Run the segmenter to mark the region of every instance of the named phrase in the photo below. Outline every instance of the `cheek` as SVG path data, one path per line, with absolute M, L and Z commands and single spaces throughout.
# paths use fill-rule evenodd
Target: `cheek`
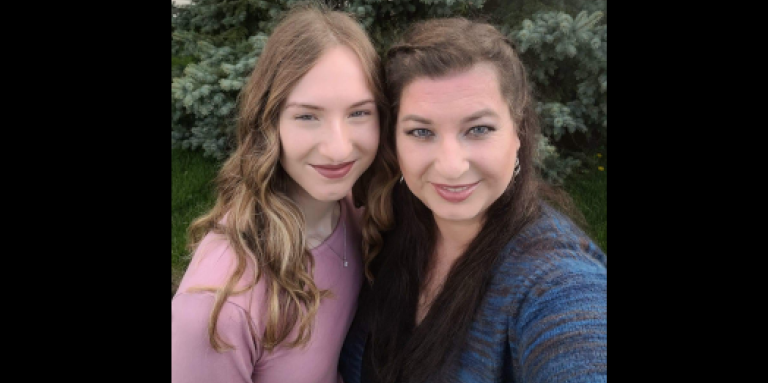
M 280 131 L 280 138 L 281 152 L 280 156 L 281 160 L 295 160 L 303 157 L 313 148 L 313 136 L 304 132 L 299 132 L 295 127 L 291 127 L 290 124 L 281 124 Z
M 395 142 L 395 152 L 398 163 L 400 169 L 403 174 L 407 174 L 408 170 L 407 165 L 409 164 L 409 160 L 408 155 L 409 151 L 405 149 L 406 144 L 398 137 L 396 137 Z
M 372 123 L 372 124 L 361 129 L 357 136 L 356 140 L 361 150 L 368 154 L 375 155 L 378 149 L 379 143 L 379 139 L 380 131 L 378 123 Z
M 481 172 L 491 177 L 500 184 L 505 185 L 512 179 L 516 154 L 519 147 L 519 140 L 515 137 L 511 137 L 494 142 L 483 150 L 479 151 L 477 164 Z
M 419 147 L 405 138 L 404 140 L 397 140 L 397 156 L 399 165 L 401 170 L 405 176 L 413 181 L 417 181 L 421 178 L 420 175 L 428 166 L 429 160 L 429 152 L 427 148 Z

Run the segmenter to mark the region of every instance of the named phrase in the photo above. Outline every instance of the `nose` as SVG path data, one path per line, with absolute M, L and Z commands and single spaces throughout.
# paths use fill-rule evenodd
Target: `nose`
M 459 179 L 469 168 L 469 162 L 465 151 L 456 138 L 448 137 L 450 138 L 443 138 L 438 148 L 438 152 L 434 163 L 434 167 L 439 176 L 447 180 Z
M 335 164 L 344 162 L 350 159 L 353 149 L 351 133 L 348 125 L 343 120 L 337 119 L 328 120 L 326 128 L 324 129 L 325 133 L 318 150 L 320 154 L 327 158 Z

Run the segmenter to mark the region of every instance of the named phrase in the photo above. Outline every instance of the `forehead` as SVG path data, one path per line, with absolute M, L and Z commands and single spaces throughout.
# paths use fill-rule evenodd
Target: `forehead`
M 350 48 L 342 45 L 337 45 L 326 50 L 312 67 L 296 84 L 288 96 L 287 102 L 311 103 L 317 105 L 338 103 L 343 104 L 348 104 L 359 102 L 361 98 L 373 97 L 368 85 L 368 79 L 360 59 Z
M 408 114 L 415 114 L 430 118 L 451 118 L 461 115 L 473 113 L 480 108 L 491 108 L 499 114 L 503 111 L 496 109 L 507 109 L 506 101 L 502 95 L 496 71 L 492 64 L 484 63 L 479 63 L 467 70 L 435 78 L 421 77 L 414 80 L 405 87 L 401 95 L 398 117 L 399 119 Z

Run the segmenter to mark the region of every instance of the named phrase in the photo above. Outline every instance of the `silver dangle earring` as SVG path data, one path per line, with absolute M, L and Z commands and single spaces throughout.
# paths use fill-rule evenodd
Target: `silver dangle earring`
M 517 159 L 516 157 L 516 161 L 513 174 L 513 177 L 516 177 L 519 173 L 521 169 L 520 166 L 519 156 Z
M 405 182 L 404 181 L 404 175 L 401 175 L 401 177 L 399 181 L 401 183 Z

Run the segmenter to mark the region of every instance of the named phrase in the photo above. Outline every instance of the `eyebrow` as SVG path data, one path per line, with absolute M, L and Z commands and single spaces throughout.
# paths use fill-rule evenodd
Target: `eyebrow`
M 372 99 L 367 99 L 362 101 L 361 101 L 351 105 L 350 108 L 354 108 L 359 107 L 366 104 L 370 103 L 375 104 L 375 101 Z
M 489 109 L 483 109 L 469 116 L 462 119 L 461 122 L 463 124 L 474 121 L 486 116 L 491 117 L 499 117 L 493 110 Z M 424 118 L 420 116 L 410 114 L 403 117 L 400 121 L 402 122 L 409 121 L 413 121 L 427 125 L 432 124 L 431 120 Z
M 322 107 L 310 104 L 302 103 L 291 102 L 286 105 L 286 109 L 292 107 L 297 107 L 310 109 L 317 110 L 321 111 L 325 109 Z M 371 103 L 376 103 L 371 99 L 367 99 L 353 104 L 349 107 L 350 109 L 359 107 L 366 104 Z
M 498 116 L 493 110 L 489 109 L 483 109 L 461 120 L 462 123 L 466 123 L 474 121 L 486 116 L 491 117 L 498 117 Z
M 413 121 L 427 125 L 431 125 L 431 121 L 422 117 L 415 115 L 406 115 L 399 121 L 403 122 L 408 121 Z

